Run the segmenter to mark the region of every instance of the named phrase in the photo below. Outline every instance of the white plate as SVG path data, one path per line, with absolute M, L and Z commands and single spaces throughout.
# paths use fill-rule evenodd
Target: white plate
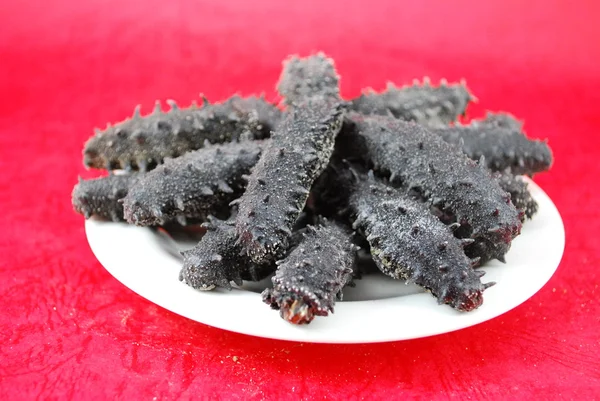
M 496 285 L 485 291 L 483 305 L 473 312 L 460 313 L 445 305 L 437 305 L 435 298 L 417 288 L 378 274 L 367 275 L 354 287 L 344 290 L 344 301 L 336 303 L 334 314 L 327 317 L 316 317 L 310 325 L 294 326 L 281 319 L 278 313 L 262 302 L 258 291 L 268 285 L 268 279 L 244 289 L 220 290 L 209 292 L 197 291 L 178 281 L 181 260 L 177 250 L 190 248 L 195 243 L 189 239 L 177 237 L 177 241 L 157 230 L 91 219 L 86 221 L 86 232 L 91 249 L 102 265 L 116 278 L 136 293 L 173 312 L 202 323 L 227 330 L 257 336 L 284 340 L 329 343 L 363 343 L 402 340 L 435 335 L 469 327 L 496 317 L 516 307 L 532 296 L 546 284 L 558 267 L 564 248 L 565 237 L 563 224 L 557 209 L 547 195 L 535 183 L 530 183 L 530 191 L 539 204 L 539 211 L 533 220 L 525 222 L 521 236 L 515 239 L 504 264 L 494 261 L 482 268 L 487 272 L 482 281 L 497 281 Z

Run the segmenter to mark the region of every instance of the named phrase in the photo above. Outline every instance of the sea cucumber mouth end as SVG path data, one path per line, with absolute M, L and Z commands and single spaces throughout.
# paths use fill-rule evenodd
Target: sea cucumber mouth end
M 280 314 L 283 319 L 293 324 L 309 324 L 313 319 L 315 315 L 313 307 L 308 304 L 301 298 L 297 298 L 288 300 L 285 304 L 281 305 Z

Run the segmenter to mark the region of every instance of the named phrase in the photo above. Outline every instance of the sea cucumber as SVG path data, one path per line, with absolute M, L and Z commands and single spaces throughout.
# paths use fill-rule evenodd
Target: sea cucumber
M 523 221 L 526 216 L 526 218 L 530 219 L 538 212 L 538 204 L 532 196 L 528 189 L 528 184 L 521 176 L 517 176 L 509 172 L 499 172 L 494 174 L 494 178 L 496 179 L 503 190 L 511 194 L 511 200 L 517 209 L 518 210 L 523 212 Z
M 546 142 L 527 138 L 521 128 L 516 128 L 518 122 L 510 123 L 507 116 L 488 114 L 485 120 L 475 121 L 468 125 L 458 125 L 442 128 L 431 128 L 432 132 L 440 136 L 443 140 L 460 148 L 472 159 L 477 160 L 484 156 L 486 166 L 494 171 L 502 171 L 509 169 L 514 174 L 525 174 L 529 175 L 548 170 L 552 163 L 552 153 Z
M 481 305 L 483 301 L 482 292 L 494 283 L 481 284 L 480 279 L 483 273 L 472 269 L 478 263 L 477 259 L 471 260 L 466 256 L 463 248 L 473 243 L 473 239 L 459 239 L 454 236 L 451 227 L 444 224 L 430 212 L 428 204 L 412 197 L 404 190 L 392 188 L 374 177 L 371 171 L 366 175 L 331 164 L 316 185 L 320 190 L 320 202 L 338 206 L 338 210 L 350 220 L 352 227 L 363 235 L 369 241 L 371 254 L 378 268 L 387 275 L 396 279 L 404 279 L 419 285 L 432 293 L 440 304 L 448 304 L 461 311 L 470 311 Z
M 277 262 L 278 267 L 275 275 L 272 279 L 273 287 L 262 292 L 263 301 L 268 304 L 274 309 L 280 310 L 281 317 L 288 322 L 296 324 L 309 324 L 315 316 L 327 316 L 329 312 L 334 313 L 335 298 L 342 300 L 342 289 L 352 281 L 357 248 L 352 241 L 353 232 L 336 223 L 325 222 L 321 225 L 307 227 L 300 242 L 286 258 Z
M 512 239 L 520 234 L 521 224 L 519 213 L 511 202 L 509 194 L 502 190 L 486 167 L 468 158 L 462 151 L 447 143 L 421 125 L 383 116 L 363 116 L 354 113 L 345 121 L 343 133 L 338 138 L 338 147 L 342 153 L 349 152 L 348 156 L 362 159 L 378 173 L 389 177 L 391 183 L 418 193 L 432 205 L 449 211 L 456 217 L 461 235 L 475 239 L 476 243 L 485 243 L 486 254 L 501 260 L 509 249 Z M 475 251 L 474 257 L 479 256 Z
M 124 221 L 123 207 L 119 200 L 126 196 L 130 188 L 137 183 L 144 173 L 133 173 L 129 174 L 121 174 L 87 180 L 79 179 L 79 183 L 74 188 L 72 194 L 72 203 L 75 211 L 84 215 L 86 219 L 94 215 L 115 221 Z
M 252 111 L 256 112 L 259 124 L 256 128 L 261 132 L 260 137 L 265 138 L 269 137 L 271 132 L 276 128 L 282 119 L 283 113 L 279 108 L 265 100 L 263 95 L 259 96 L 250 96 L 246 97 L 234 96 L 228 100 L 235 107 L 241 110 Z
M 444 79 L 438 87 L 433 87 L 427 77 L 421 85 L 417 80 L 410 86 L 404 86 L 398 89 L 391 81 L 384 92 L 377 93 L 372 90 L 361 95 L 351 101 L 351 109 L 363 114 L 392 115 L 403 120 L 412 121 L 427 125 L 443 126 L 457 120 L 459 116 L 464 115 L 469 102 L 475 99 L 463 82 L 456 84 L 448 84 Z
M 171 111 L 162 112 L 159 101 L 151 115 L 140 116 L 140 107 L 136 107 L 133 117 L 101 131 L 97 130 L 95 136 L 89 139 L 84 148 L 84 164 L 88 167 L 111 170 L 120 168 L 125 170 L 138 169 L 144 171 L 149 170 L 162 163 L 165 158 L 174 158 L 187 152 L 201 148 L 206 143 L 222 143 L 238 139 L 245 134 L 255 139 L 261 139 L 269 136 L 271 128 L 268 122 L 259 120 L 258 112 L 248 107 L 249 103 L 236 96 L 221 104 L 210 105 L 206 102 L 198 108 L 194 103 L 189 108 L 181 109 L 172 101 L 168 101 Z M 250 101 L 257 102 L 258 98 Z
M 189 219 L 204 219 L 210 214 L 220 217 L 226 217 L 229 213 L 229 203 L 240 196 L 244 191 L 246 184 L 244 177 L 257 162 L 265 145 L 265 141 L 248 141 L 214 145 L 207 144 L 204 148 L 193 151 L 174 159 L 169 159 L 155 169 L 147 173 L 129 191 L 123 201 L 125 218 L 131 223 L 142 226 L 163 224 L 168 221 L 176 220 L 183 224 Z
M 317 95 L 321 96 L 333 102 L 337 102 L 341 101 L 339 89 L 339 76 L 336 71 L 334 61 L 322 53 L 303 58 L 296 56 L 292 56 L 285 60 L 283 64 L 283 70 L 277 86 L 278 91 L 284 97 L 284 104 L 289 106 L 295 103 L 302 103 L 306 98 Z
M 239 199 L 239 211 L 236 222 L 236 231 L 243 249 L 256 264 L 264 264 L 282 257 L 288 246 L 292 228 L 305 205 L 313 182 L 325 168 L 333 151 L 335 139 L 340 129 L 344 113 L 343 106 L 339 103 L 333 104 L 320 97 L 311 97 L 291 109 L 272 136 L 271 140 L 251 173 L 246 191 Z
M 249 258 L 241 252 L 241 249 L 237 243 L 233 220 L 222 221 L 211 216 L 209 222 L 202 224 L 207 230 L 200 242 L 193 248 L 181 253 L 184 259 L 183 266 L 179 276 L 180 280 L 193 288 L 204 291 L 208 291 L 220 286 L 230 290 L 232 281 L 238 285 L 242 285 L 243 280 L 258 281 L 266 277 L 276 269 L 274 263 L 260 266 L 253 264 Z

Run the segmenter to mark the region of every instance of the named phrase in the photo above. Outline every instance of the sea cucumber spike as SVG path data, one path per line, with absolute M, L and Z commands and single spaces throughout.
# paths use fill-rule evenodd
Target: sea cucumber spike
M 179 108 L 175 100 L 169 99 L 167 100 L 166 101 L 169 106 L 170 106 L 171 110 L 175 110 L 179 109 Z
M 141 105 L 139 104 L 135 106 L 134 111 L 132 117 L 135 119 L 141 118 Z
M 114 175 L 95 179 L 85 180 L 80 179 L 78 183 L 74 188 L 72 194 L 72 203 L 75 211 L 84 215 L 86 219 L 94 215 L 115 221 L 123 221 L 123 207 L 120 201 L 126 195 L 129 190 L 141 177 L 141 172 L 128 175 Z
M 222 192 L 227 194 L 231 194 L 234 193 L 234 189 L 229 186 L 226 181 L 222 180 L 220 180 L 217 184 L 217 186 L 218 190 Z
M 453 223 L 448 226 L 450 230 L 455 231 L 462 226 L 461 225 L 461 224 L 457 222 L 455 222 Z
M 153 114 L 157 114 L 161 113 L 161 101 L 156 99 L 153 111 Z M 158 125 L 162 122 L 160 120 L 155 123 Z M 157 126 L 157 128 L 161 128 L 159 127 Z
M 209 187 L 208 186 L 204 186 L 200 188 L 199 189 L 200 194 L 204 195 L 205 196 L 212 196 L 214 195 L 214 191 Z
M 226 217 L 229 213 L 229 203 L 237 198 L 243 193 L 245 186 L 241 176 L 248 173 L 257 162 L 265 145 L 264 141 L 251 141 L 243 144 L 235 143 L 217 145 L 187 153 L 181 157 L 169 160 L 157 168 L 145 174 L 143 178 L 129 190 L 124 202 L 125 217 L 128 221 L 137 225 L 156 225 L 159 218 L 169 222 L 181 214 L 188 219 L 203 220 L 209 214 L 214 214 L 218 217 Z M 220 182 L 228 182 L 228 190 L 224 191 Z
M 236 221 L 236 231 L 245 251 L 255 263 L 260 264 L 281 258 L 289 246 L 289 236 L 277 228 L 283 227 L 292 228 L 308 199 L 309 191 L 314 181 L 325 168 L 333 151 L 335 139 L 341 127 L 344 112 L 342 104 L 332 104 L 320 97 L 311 97 L 303 103 L 296 104 L 287 114 L 272 135 L 270 144 L 266 147 L 259 161 L 253 169 L 249 179 L 247 190 L 240 198 L 239 211 Z M 259 241 L 253 234 L 257 225 L 265 226 L 264 237 Z M 304 157 L 308 152 L 318 155 L 317 159 L 307 162 Z M 317 124 L 328 121 L 326 130 L 319 128 Z M 286 149 L 284 158 L 279 157 L 280 148 Z M 269 204 L 262 202 L 266 195 L 270 195 Z M 290 213 L 290 208 L 298 209 L 296 213 Z
M 290 252 L 288 256 L 279 262 L 276 274 L 273 278 L 273 288 L 266 289 L 262 294 L 264 302 L 270 305 L 274 309 L 278 309 L 282 318 L 287 321 L 294 324 L 309 324 L 315 316 L 325 316 L 329 313 L 333 313 L 336 297 L 341 297 L 341 292 L 344 287 L 349 284 L 353 277 L 356 255 L 352 242 L 352 233 L 344 227 L 335 223 L 323 221 L 322 225 L 315 227 L 309 226 L 296 248 Z
M 471 267 L 475 267 L 480 266 L 481 262 L 481 257 L 476 257 L 472 259 L 471 260 Z
M 495 282 L 489 282 L 487 283 L 483 283 L 484 289 L 487 289 L 495 285 L 497 283 Z
M 464 238 L 462 239 L 461 240 L 461 246 L 463 246 L 463 248 L 474 243 L 475 241 L 474 239 L 470 238 Z
M 174 203 L 177 209 L 184 211 L 185 209 L 185 204 L 183 198 L 180 196 L 175 196 L 174 199 Z
M 476 270 L 475 273 L 477 275 L 481 278 L 482 277 L 486 274 L 486 272 L 482 270 Z

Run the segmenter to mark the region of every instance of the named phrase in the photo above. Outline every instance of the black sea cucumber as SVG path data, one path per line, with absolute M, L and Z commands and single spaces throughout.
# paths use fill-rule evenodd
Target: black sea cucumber
M 470 124 L 472 126 L 491 126 L 515 130 L 520 132 L 523 128 L 523 122 L 511 114 L 506 112 L 492 112 L 488 111 L 483 119 L 472 120 Z
M 268 304 L 274 309 L 278 309 L 282 318 L 290 323 L 299 324 L 309 324 L 315 316 L 327 316 L 329 312 L 334 313 L 335 298 L 342 300 L 342 289 L 352 281 L 354 270 L 357 248 L 352 241 L 352 232 L 339 224 L 323 222 L 324 224 L 316 227 L 308 226 L 299 243 L 287 257 L 277 262 L 278 266 L 276 274 L 272 279 L 273 287 L 265 290 L 262 294 L 264 302 Z
M 130 188 L 137 183 L 144 173 L 130 173 L 132 174 L 115 175 L 87 180 L 80 179 L 78 184 L 74 188 L 72 194 L 72 203 L 76 212 L 84 215 L 86 219 L 94 215 L 116 221 L 123 221 L 123 207 L 119 200 L 126 196 Z
M 538 204 L 532 196 L 528 189 L 528 184 L 521 176 L 517 176 L 508 172 L 499 172 L 494 174 L 494 176 L 502 189 L 511 194 L 511 200 L 517 209 L 523 212 L 523 220 L 525 217 L 530 219 L 538 212 Z
M 362 116 L 354 113 L 345 121 L 343 133 L 338 138 L 338 147 L 342 153 L 347 152 L 350 157 L 360 158 L 382 175 L 389 177 L 392 184 L 417 192 L 432 205 L 451 212 L 457 218 L 457 225 L 461 226 L 460 234 L 475 239 L 477 243 L 484 243 L 487 255 L 491 254 L 499 260 L 503 260 L 504 254 L 509 250 L 512 239 L 520 233 L 521 225 L 519 213 L 511 202 L 509 194 L 502 190 L 485 167 L 468 158 L 462 151 L 447 143 L 421 125 L 383 116 Z
M 470 311 L 480 306 L 483 301 L 482 292 L 494 283 L 481 284 L 480 279 L 484 272 L 472 270 L 478 259 L 471 260 L 466 256 L 463 248 L 473 243 L 473 239 L 459 239 L 454 236 L 451 227 L 444 224 L 431 213 L 427 204 L 412 197 L 405 191 L 393 188 L 376 179 L 371 172 L 366 176 L 332 163 L 315 186 L 320 190 L 320 202 L 336 205 L 343 215 L 347 216 L 355 229 L 365 236 L 370 245 L 371 254 L 378 268 L 387 275 L 396 279 L 405 279 L 418 285 L 431 292 L 438 300 L 439 304 L 448 304 L 461 311 Z
M 458 117 L 465 114 L 468 103 L 475 98 L 469 91 L 464 82 L 456 84 L 448 84 L 444 79 L 438 87 L 431 86 L 429 79 L 425 78 L 422 85 L 416 80 L 412 86 L 404 86 L 398 89 L 393 83 L 388 83 L 387 89 L 380 93 L 372 91 L 363 94 L 351 102 L 351 109 L 364 114 L 392 115 L 397 118 L 429 125 L 445 125 L 458 119 Z
M 283 70 L 277 88 L 279 92 L 284 98 L 284 103 L 289 106 L 295 103 L 302 102 L 308 97 L 319 95 L 333 102 L 337 102 L 341 101 L 339 89 L 339 76 L 336 71 L 334 61 L 322 53 L 303 58 L 297 56 L 293 56 L 285 60 L 283 64 Z
M 172 101 L 168 102 L 171 108 L 168 112 L 161 111 L 160 102 L 156 102 L 156 107 L 150 115 L 141 117 L 139 106 L 135 110 L 133 117 L 101 131 L 97 131 L 95 136 L 89 139 L 84 148 L 84 164 L 88 167 L 111 170 L 120 168 L 125 170 L 138 169 L 143 171 L 151 169 L 168 157 L 172 158 L 203 147 L 205 143 L 221 143 L 239 139 L 244 133 L 256 139 L 261 139 L 269 136 L 271 129 L 268 121 L 259 121 L 258 112 L 249 107 L 250 103 L 260 102 L 260 99 L 245 100 L 236 96 L 221 104 L 210 104 L 206 102 L 198 108 L 195 104 L 186 109 L 181 109 Z
M 277 127 L 282 118 L 283 112 L 274 105 L 266 101 L 262 95 L 258 97 L 254 96 L 245 97 L 235 96 L 231 97 L 228 101 L 237 109 L 256 112 L 258 119 L 260 125 L 256 127 L 261 133 L 261 137 L 269 137 L 271 132 Z
M 158 225 L 176 219 L 183 225 L 187 219 L 204 219 L 210 214 L 220 217 L 226 217 L 229 213 L 229 203 L 241 195 L 246 185 L 244 178 L 257 162 L 265 145 L 265 141 L 256 140 L 214 145 L 207 144 L 204 148 L 190 152 L 178 158 L 165 160 L 164 164 L 149 172 L 132 187 L 123 201 L 125 217 L 129 222 L 138 225 Z
M 262 264 L 282 257 L 288 246 L 292 228 L 305 205 L 313 182 L 326 166 L 333 150 L 335 139 L 340 129 L 344 113 L 343 106 L 339 103 L 333 104 L 320 97 L 312 97 L 299 104 L 295 105 L 286 115 L 276 131 L 272 135 L 271 140 L 251 173 L 246 191 L 239 199 L 239 211 L 236 222 L 236 231 L 243 248 L 256 264 Z
M 525 174 L 529 175 L 548 170 L 552 163 L 552 154 L 550 149 L 544 141 L 528 139 L 523 132 L 521 128 L 517 128 L 518 122 L 510 123 L 509 117 L 501 115 L 497 117 L 493 114 L 488 114 L 485 120 L 475 121 L 468 125 L 458 125 L 442 128 L 432 128 L 431 131 L 438 135 L 445 141 L 459 147 L 472 159 L 478 160 L 483 156 L 487 167 L 494 171 L 502 171 L 509 169 L 514 174 Z
M 274 263 L 260 266 L 253 264 L 249 258 L 241 252 L 235 232 L 233 219 L 225 222 L 209 216 L 209 222 L 202 225 L 208 230 L 199 243 L 193 249 L 182 252 L 184 262 L 179 279 L 188 285 L 196 289 L 206 291 L 211 290 L 218 286 L 228 289 L 232 288 L 231 281 L 242 286 L 243 280 L 256 281 L 266 277 L 276 269 Z

